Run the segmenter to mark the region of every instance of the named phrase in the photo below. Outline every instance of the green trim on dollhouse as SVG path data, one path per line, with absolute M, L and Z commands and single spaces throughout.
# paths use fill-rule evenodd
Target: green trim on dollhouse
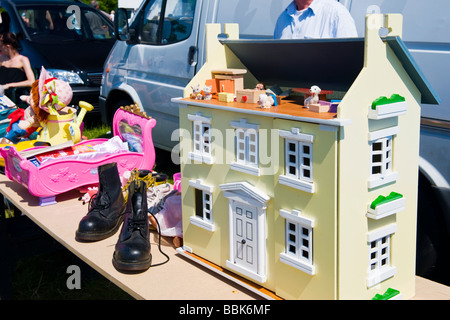
M 387 300 L 391 299 L 400 294 L 400 291 L 390 288 L 388 288 L 386 292 L 384 294 L 380 295 L 381 294 L 377 294 L 371 299 L 374 300 Z
M 383 196 L 381 195 L 379 196 L 371 203 L 370 208 L 374 209 L 375 210 L 377 206 L 399 199 L 403 197 L 403 195 L 395 192 L 391 192 L 388 196 Z
M 372 104 L 371 108 L 374 110 L 376 110 L 378 106 L 389 104 L 397 103 L 406 101 L 404 100 L 406 99 L 402 96 L 398 94 L 394 94 L 389 98 L 388 98 L 384 96 L 378 98 L 373 101 Z
M 403 195 L 395 192 L 391 192 L 388 196 L 384 196 L 380 195 L 369 205 L 367 212 L 367 217 L 377 220 L 386 217 L 404 210 L 406 201 Z
M 389 98 L 382 96 L 374 100 L 371 105 L 368 115 L 368 119 L 377 120 L 382 119 L 399 116 L 405 114 L 407 110 L 408 105 L 405 98 L 398 94 L 394 94 Z

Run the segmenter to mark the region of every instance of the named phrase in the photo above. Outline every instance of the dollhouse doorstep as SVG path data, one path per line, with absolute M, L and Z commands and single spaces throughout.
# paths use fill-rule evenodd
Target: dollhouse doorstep
M 282 298 L 276 295 L 272 292 L 252 282 L 214 264 L 190 252 L 181 247 L 176 249 L 179 254 L 188 259 L 210 270 L 227 279 L 232 281 L 237 284 L 259 295 L 263 298 L 270 300 L 283 300 Z

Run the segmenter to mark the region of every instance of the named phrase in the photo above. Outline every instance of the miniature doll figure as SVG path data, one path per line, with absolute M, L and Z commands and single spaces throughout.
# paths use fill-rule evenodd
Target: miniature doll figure
M 203 94 L 203 99 L 206 100 L 211 100 L 212 96 L 211 92 L 212 88 L 212 85 L 208 86 L 206 84 L 203 90 L 204 96 Z
M 255 88 L 255 90 L 264 90 L 264 84 L 260 83 L 258 83 Z
M 275 94 L 272 90 L 268 89 L 267 89 L 265 93 L 259 95 L 259 99 L 257 103 L 260 108 L 270 108 L 272 105 L 277 106 L 277 99 Z
M 274 104 L 274 100 L 272 96 L 265 93 L 259 95 L 259 99 L 257 103 L 260 108 L 269 108 Z
M 311 87 L 310 90 L 311 95 L 305 99 L 304 103 L 304 107 L 308 109 L 311 104 L 317 104 L 319 101 L 319 95 L 321 91 L 321 89 L 317 86 L 315 85 Z
M 191 86 L 191 87 L 193 91 L 190 96 L 191 99 L 200 100 L 202 98 L 200 86 L 199 84 L 195 86 Z
M 7 133 L 3 139 L 3 143 L 18 143 L 22 138 L 26 138 L 32 134 L 42 123 L 46 123 L 49 114 L 57 115 L 59 111 L 65 107 L 70 103 L 73 94 L 70 85 L 66 82 L 50 77 L 43 66 L 41 72 L 39 79 L 32 84 L 31 91 L 29 96 L 21 96 L 21 99 L 30 105 L 26 110 L 18 109 L 7 117 L 11 119 L 9 127 L 7 129 Z

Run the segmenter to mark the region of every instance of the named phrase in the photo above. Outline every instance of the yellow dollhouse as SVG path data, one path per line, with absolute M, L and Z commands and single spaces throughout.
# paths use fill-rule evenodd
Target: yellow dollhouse
M 367 15 L 365 38 L 326 40 L 245 40 L 238 40 L 237 25 L 223 25 L 229 40 L 219 42 L 216 36 L 222 32 L 220 25 L 212 24 L 207 27 L 207 62 L 186 88 L 184 98 L 173 99 L 180 104 L 180 144 L 181 154 L 183 229 L 184 245 L 178 252 L 201 263 L 223 271 L 224 275 L 254 284 L 265 297 L 289 299 L 368 299 L 388 297 L 408 299 L 415 295 L 415 259 L 420 102 L 437 104 L 439 99 L 418 69 L 401 39 L 402 29 L 402 15 Z M 260 82 L 292 88 L 318 86 L 342 95 L 337 109 L 326 112 L 312 112 L 290 96 L 269 108 L 260 108 L 253 103 L 190 99 L 190 87 L 204 84 L 216 71 L 226 69 L 241 70 L 245 88 L 254 88 Z M 385 38 L 378 35 L 381 27 L 386 27 L 390 32 Z

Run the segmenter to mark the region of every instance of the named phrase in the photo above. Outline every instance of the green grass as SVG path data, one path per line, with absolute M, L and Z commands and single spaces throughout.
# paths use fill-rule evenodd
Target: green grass
M 131 296 L 108 280 L 86 264 L 64 247 L 60 246 L 59 249 L 44 253 L 36 253 L 20 259 L 15 266 L 13 281 L 13 299 L 18 300 L 114 300 L 134 299 Z M 161 173 L 165 173 L 171 178 L 174 173 L 179 172 L 179 166 L 173 164 L 170 157 L 170 153 L 156 149 L 156 162 L 154 170 Z M 82 134 L 89 139 L 100 138 L 111 138 L 111 127 L 96 121 L 86 123 Z M 71 265 L 78 265 L 81 269 L 81 289 L 68 289 L 66 283 L 69 276 L 66 269 Z
M 98 124 L 90 122 L 91 123 L 85 123 L 85 127 L 83 130 L 83 137 L 84 135 L 87 139 L 102 138 L 110 138 L 112 135 L 111 130 L 111 126 L 102 123 Z

